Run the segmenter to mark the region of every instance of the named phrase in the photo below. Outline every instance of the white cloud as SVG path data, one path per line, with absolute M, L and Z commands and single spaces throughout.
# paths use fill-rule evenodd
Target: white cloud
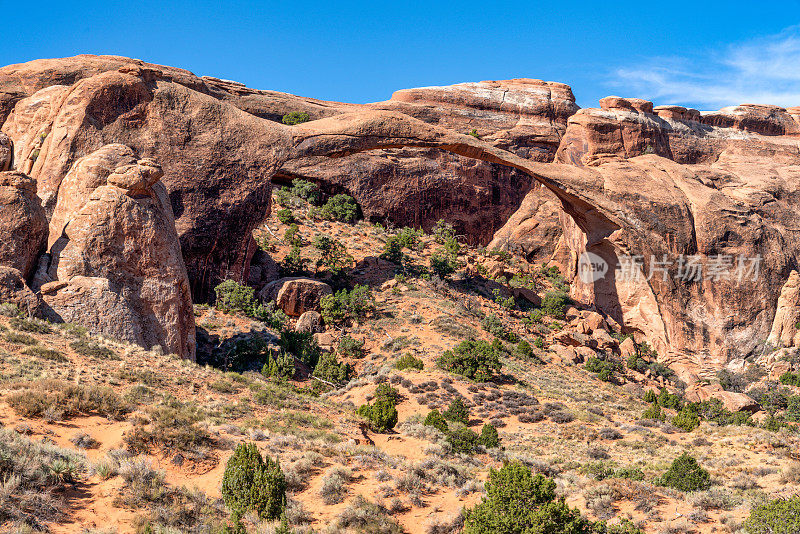
M 709 109 L 745 103 L 778 105 L 783 107 L 800 106 L 800 26 L 792 26 L 778 34 L 731 45 L 721 50 L 713 51 L 702 57 L 668 57 L 652 58 L 635 67 L 622 67 L 615 70 L 613 85 L 624 88 L 633 95 L 653 100 L 657 104 L 677 104 Z

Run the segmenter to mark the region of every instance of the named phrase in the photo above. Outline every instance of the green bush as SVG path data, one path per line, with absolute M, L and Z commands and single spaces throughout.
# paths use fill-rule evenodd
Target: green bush
M 658 404 L 665 408 L 669 408 L 679 410 L 683 407 L 683 400 L 680 395 L 676 394 L 670 394 L 666 388 L 662 387 L 659 393 L 658 398 Z
M 795 534 L 800 532 L 800 497 L 795 496 L 787 499 L 776 499 L 764 504 L 755 507 L 751 510 L 750 515 L 743 525 L 748 534 Z
M 309 114 L 305 112 L 300 112 L 294 111 L 283 115 L 282 120 L 283 123 L 291 126 L 307 122 L 310 120 Z
M 700 422 L 699 415 L 687 404 L 671 421 L 674 426 L 681 428 L 687 432 L 690 432 L 699 426 Z
M 390 236 L 385 242 L 383 251 L 380 255 L 380 258 L 399 265 L 402 263 L 403 255 L 402 250 L 403 246 L 397 236 Z
M 424 368 L 424 364 L 422 360 L 413 356 L 414 355 L 407 354 L 397 359 L 395 363 L 395 368 L 399 370 L 412 369 L 422 370 Z
M 299 244 L 291 247 L 290 251 L 283 259 L 280 266 L 281 274 L 284 276 L 294 276 L 303 275 L 306 271 L 306 264 L 308 263 L 308 259 L 302 256 L 302 250 Z
M 589 357 L 585 365 L 586 370 L 593 373 L 596 373 L 600 380 L 608 382 L 613 382 L 615 379 L 615 373 L 622 371 L 621 366 L 617 361 L 601 359 L 596 357 Z
M 657 402 L 653 402 L 650 407 L 645 410 L 642 414 L 641 418 L 659 421 L 664 421 L 665 417 L 660 406 Z
M 385 398 L 390 400 L 395 405 L 400 399 L 400 395 L 398 390 L 387 383 L 383 382 L 384 383 L 379 384 L 375 392 L 375 399 Z
M 483 340 L 465 340 L 453 349 L 447 351 L 437 359 L 437 365 L 443 369 L 480 382 L 490 381 L 502 366 L 496 349 L 493 345 Z
M 320 349 L 311 332 L 298 332 L 286 329 L 280 332 L 280 344 L 284 351 L 291 353 L 301 361 L 312 368 L 316 366 L 320 356 Z
M 323 297 L 320 304 L 321 308 L 321 314 L 325 322 L 331 324 L 340 324 L 349 320 L 360 319 L 364 318 L 368 314 L 375 310 L 375 303 L 374 298 L 368 286 L 357 284 L 350 292 L 344 289 L 338 291 L 332 295 L 327 295 Z
M 786 372 L 782 374 L 779 378 L 779 382 L 785 385 L 800 386 L 800 373 L 794 373 L 790 371 L 786 371 Z
M 317 269 L 323 265 L 333 277 L 340 277 L 344 274 L 344 270 L 352 266 L 354 259 L 348 252 L 344 244 L 340 241 L 325 235 L 319 235 L 315 237 L 313 244 L 320 252 L 320 257 L 316 263 Z
M 300 179 L 296 179 L 292 181 L 291 195 L 304 199 L 313 204 L 317 204 L 321 198 L 321 193 L 319 187 L 316 183 Z
M 445 278 L 456 271 L 459 267 L 457 255 L 447 251 L 446 249 L 440 248 L 432 254 L 429 260 L 430 269 L 435 274 L 444 279 Z
M 500 439 L 496 427 L 490 424 L 484 424 L 481 430 L 479 438 L 479 443 L 487 448 L 494 448 L 499 447 L 500 443 Z
M 668 470 L 657 481 L 658 485 L 670 487 L 682 491 L 695 491 L 708 489 L 711 485 L 710 476 L 708 472 L 701 467 L 693 457 L 684 452 L 682 455 L 675 459 Z
M 528 341 L 524 340 L 520 340 L 515 350 L 515 354 L 519 357 L 525 359 L 530 359 L 534 357 L 533 349 Z
M 589 534 L 605 531 L 604 527 L 584 519 L 577 509 L 572 509 L 564 503 L 563 498 L 556 498 L 555 489 L 556 483 L 540 474 L 533 475 L 530 469 L 519 462 L 506 463 L 500 470 L 491 469 L 486 484 L 486 494 L 479 505 L 465 511 L 464 534 Z
M 644 392 L 643 397 L 642 397 L 644 401 L 649 403 L 653 403 L 657 402 L 658 396 L 652 389 L 649 389 Z
M 415 249 L 419 244 L 419 240 L 423 233 L 423 231 L 408 227 L 404 227 L 397 232 L 396 238 L 402 247 L 409 249 Z
M 644 472 L 640 468 L 632 466 L 628 466 L 626 467 L 622 467 L 616 470 L 613 475 L 616 478 L 621 478 L 633 480 L 640 481 L 644 480 Z
M 432 233 L 434 236 L 436 242 L 443 245 L 451 241 L 456 239 L 456 234 L 453 225 L 439 218 L 432 229 Z
M 361 211 L 356 201 L 352 196 L 345 194 L 337 194 L 329 199 L 318 211 L 319 215 L 324 219 L 340 221 L 348 223 L 352 223 L 361 218 Z
M 479 443 L 479 435 L 470 429 L 465 427 L 462 427 L 448 433 L 447 440 L 450 444 L 453 451 L 457 453 L 472 454 Z
M 470 416 L 469 411 L 460 397 L 456 397 L 450 404 L 447 410 L 442 413 L 442 415 L 445 419 L 461 423 L 466 425 L 469 424 L 469 418 Z
M 481 324 L 483 329 L 495 336 L 511 343 L 515 343 L 519 341 L 519 336 L 515 333 L 507 329 L 499 318 L 492 314 L 490 314 L 484 317 Z
M 286 207 L 292 205 L 292 196 L 291 192 L 289 188 L 284 186 L 275 191 L 275 200 L 278 205 Z
M 331 352 L 324 352 L 320 358 L 313 372 L 313 376 L 335 384 L 339 384 L 347 381 L 350 377 L 352 370 L 350 366 L 346 363 L 337 361 L 335 353 Z
M 294 356 L 288 352 L 282 351 L 279 355 L 270 357 L 268 361 L 264 365 L 262 369 L 262 374 L 266 376 L 280 380 L 289 380 L 293 378 L 295 373 Z
M 228 279 L 224 281 L 215 287 L 216 299 L 215 305 L 217 309 L 226 313 L 240 313 L 248 316 L 252 312 L 255 301 L 255 290 L 248 286 L 240 284 L 233 280 Z
M 395 407 L 395 403 L 387 396 L 376 397 L 374 404 L 366 404 L 361 406 L 357 411 L 358 414 L 367 419 L 372 429 L 378 432 L 386 432 L 394 428 L 397 422 L 398 413 Z
M 434 409 L 429 412 L 424 421 L 423 425 L 433 427 L 445 434 L 449 434 L 449 427 L 445 419 L 439 411 Z
M 541 308 L 545 314 L 558 319 L 564 319 L 566 308 L 571 302 L 571 300 L 565 291 L 555 290 L 546 293 L 543 299 Z
M 230 509 L 235 522 L 238 522 L 245 513 L 253 511 L 262 519 L 271 520 L 279 519 L 284 512 L 286 505 L 286 480 L 278 462 L 268 457 L 265 461 L 255 444 L 239 444 L 228 461 L 223 475 L 221 491 L 225 505 Z
M 296 220 L 291 210 L 287 208 L 283 208 L 276 212 L 276 216 L 280 222 L 284 224 L 289 225 L 296 222 Z
M 364 356 L 364 341 L 360 341 L 348 335 L 343 335 L 338 344 L 337 351 L 341 356 L 352 358 L 360 358 Z
M 303 239 L 299 232 L 299 226 L 295 223 L 291 223 L 284 233 L 283 240 L 284 243 L 293 247 L 299 247 L 303 245 Z

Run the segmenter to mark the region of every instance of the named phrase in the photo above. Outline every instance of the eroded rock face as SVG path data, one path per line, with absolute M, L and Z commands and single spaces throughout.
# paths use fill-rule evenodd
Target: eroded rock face
M 767 341 L 775 346 L 788 347 L 795 347 L 800 346 L 800 331 L 797 326 L 800 322 L 800 275 L 796 270 L 792 270 L 781 290 L 776 307 L 776 311 L 771 331 Z
M 151 348 L 157 346 L 183 357 L 194 358 L 195 350 L 194 323 L 189 285 L 167 193 L 159 180 L 162 175 L 161 167 L 151 159 L 138 159 L 131 148 L 114 143 L 101 148 L 77 161 L 62 182 L 51 222 L 48 255 L 34 282 L 41 292 L 50 318 L 81 324 L 93 331 Z
M 36 193 L 36 184 L 34 180 L 18 171 L 0 172 L 0 236 L 0 265 L 16 269 L 25 281 L 29 278 L 35 266 L 38 256 L 42 252 L 47 235 L 47 220 Z

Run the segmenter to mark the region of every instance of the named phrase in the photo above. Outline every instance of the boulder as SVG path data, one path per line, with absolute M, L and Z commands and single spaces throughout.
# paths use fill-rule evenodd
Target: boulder
M 733 412 L 746 411 L 753 413 L 761 409 L 759 404 L 753 399 L 746 394 L 726 391 L 718 384 L 695 383 L 689 386 L 686 390 L 685 396 L 688 401 L 693 402 L 702 402 L 714 398 L 721 400 L 726 409 Z
M 295 325 L 295 331 L 300 332 L 308 332 L 314 334 L 322 331 L 322 319 L 320 314 L 315 311 L 305 311 L 298 319 Z
M 42 300 L 40 296 L 32 291 L 26 284 L 21 272 L 11 267 L 0 265 L 0 303 L 10 302 L 15 304 L 25 313 L 30 316 L 38 316 L 42 314 Z
M 115 144 L 106 146 L 76 161 L 59 187 L 58 197 L 50 223 L 50 244 L 33 283 L 40 289 L 47 308 L 46 313 L 50 319 L 81 324 L 91 331 L 150 348 L 156 347 L 185 358 L 195 358 L 195 325 L 189 286 L 171 207 L 165 188 L 159 181 L 162 173 L 160 166 L 150 159 L 139 159 L 129 147 Z
M 37 263 L 39 255 L 43 252 L 48 232 L 47 220 L 39 199 L 36 194 L 36 183 L 32 178 L 16 171 L 0 172 L 0 231 L 2 235 L 0 242 L 0 265 L 16 269 L 25 281 L 29 278 Z
M 322 350 L 330 351 L 334 350 L 335 340 L 332 334 L 323 332 L 321 333 L 316 333 L 313 335 L 313 339 Z
M 274 301 L 280 309 L 291 316 L 300 316 L 306 311 L 319 309 L 321 299 L 325 296 L 332 294 L 332 290 L 328 284 L 307 278 L 297 277 L 288 277 L 269 283 L 259 292 L 258 297 L 264 302 Z
M 627 359 L 633 355 L 637 354 L 636 345 L 632 338 L 628 337 L 619 345 L 620 355 L 623 359 L 627 361 Z

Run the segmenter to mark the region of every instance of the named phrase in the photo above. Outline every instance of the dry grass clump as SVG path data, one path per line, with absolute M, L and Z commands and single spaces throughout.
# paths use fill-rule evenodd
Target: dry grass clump
M 202 457 L 206 448 L 212 445 L 213 441 L 208 431 L 197 424 L 204 419 L 201 412 L 194 406 L 172 399 L 166 401 L 164 405 L 154 407 L 148 411 L 148 420 L 139 422 L 125 437 L 126 448 L 133 453 L 148 453 L 154 448 L 173 452 L 177 451 L 197 456 Z
M 367 500 L 359 495 L 354 498 L 352 502 L 337 518 L 335 522 L 328 531 L 333 532 L 339 532 L 344 530 L 352 532 L 361 532 L 373 534 L 400 534 L 405 532 L 401 525 L 389 515 L 389 511 L 383 506 Z
M 323 478 L 321 487 L 319 491 L 324 503 L 330 505 L 339 503 L 343 501 L 347 494 L 347 489 L 346 485 L 352 480 L 353 474 L 351 469 L 345 467 L 337 466 L 330 469 Z
M 7 396 L 6 401 L 19 415 L 26 417 L 43 417 L 49 420 L 59 420 L 80 414 L 87 414 L 94 413 L 115 419 L 120 419 L 131 410 L 131 406 L 124 401 L 111 388 L 99 386 L 84 386 L 56 380 L 43 379 L 32 382 L 13 384 L 14 388 L 23 390 Z
M 7 522 L 17 522 L 37 530 L 45 530 L 44 522 L 56 520 L 62 516 L 63 503 L 57 495 L 58 491 L 68 485 L 73 485 L 84 471 L 87 463 L 84 456 L 75 452 L 48 444 L 34 442 L 8 429 L 0 428 L 0 524 Z

